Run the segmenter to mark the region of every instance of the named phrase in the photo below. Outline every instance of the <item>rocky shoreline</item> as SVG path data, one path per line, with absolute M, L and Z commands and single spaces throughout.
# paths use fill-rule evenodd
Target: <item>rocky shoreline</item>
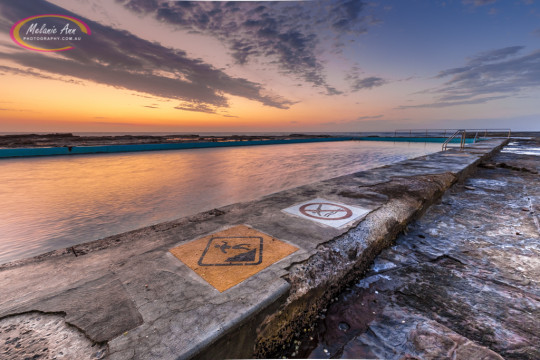
M 148 135 L 115 135 L 105 136 L 77 135 L 70 133 L 50 133 L 48 134 L 20 134 L 0 135 L 0 149 L 59 147 L 96 146 L 121 145 L 162 144 L 217 142 L 256 141 L 281 140 L 324 139 L 341 137 L 339 135 L 325 134 L 311 134 L 293 133 L 286 135 L 228 135 L 224 136 L 212 135 L 186 134 Z M 369 135 L 364 136 L 360 133 L 355 133 L 355 137 L 366 138 L 386 138 L 390 137 L 407 138 L 413 137 L 426 138 L 440 137 L 440 135 L 419 132 L 410 136 L 407 134 L 392 134 L 388 136 Z M 513 132 L 511 137 L 540 137 L 540 132 Z M 506 135 L 499 132 L 487 132 L 480 134 L 490 137 L 505 137 Z M 467 138 L 474 137 L 475 133 L 470 131 Z
M 190 143 L 207 142 L 255 141 L 268 140 L 286 140 L 316 138 L 331 138 L 331 135 L 317 135 L 293 134 L 277 136 L 271 135 L 241 135 L 219 136 L 212 136 L 193 134 L 149 135 L 123 135 L 101 136 L 81 136 L 70 133 L 53 133 L 49 134 L 22 134 L 6 135 L 0 136 L 0 148 L 25 148 L 58 147 L 93 146 L 106 145 L 123 145 L 146 144 Z

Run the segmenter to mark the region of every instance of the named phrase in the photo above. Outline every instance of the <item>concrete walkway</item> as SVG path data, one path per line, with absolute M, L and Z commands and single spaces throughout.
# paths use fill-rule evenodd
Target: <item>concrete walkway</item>
M 540 141 L 521 140 L 509 147 L 513 152 L 504 151 L 482 165 L 477 173 L 447 192 L 440 203 L 430 208 L 420 220 L 411 225 L 406 233 L 399 236 L 394 246 L 383 251 L 377 258 L 365 278 L 340 295 L 338 300 L 328 308 L 319 324 L 320 338 L 315 349 L 306 338 L 298 355 L 320 358 L 444 359 L 540 359 L 540 220 L 538 216 L 540 199 Z M 533 148 L 538 155 L 527 155 Z M 293 347 L 287 355 L 296 351 Z
M 189 358 L 264 357 L 275 352 L 302 326 L 313 321 L 319 312 L 349 281 L 363 272 L 379 252 L 390 244 L 409 222 L 420 215 L 453 184 L 467 175 L 484 158 L 503 144 L 501 139 L 474 144 L 464 152 L 454 150 L 427 156 L 372 170 L 312 184 L 270 195 L 253 202 L 236 204 L 176 221 L 161 224 L 47 254 L 34 258 L 0 266 L 0 355 L 9 358 L 38 358 L 185 359 Z

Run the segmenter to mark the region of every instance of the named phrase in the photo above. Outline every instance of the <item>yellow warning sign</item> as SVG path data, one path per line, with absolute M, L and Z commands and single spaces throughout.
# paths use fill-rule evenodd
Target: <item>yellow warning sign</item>
M 248 227 L 243 225 L 239 225 L 190 242 L 171 249 L 171 253 L 219 291 L 222 292 L 252 276 L 272 264 L 295 252 L 298 248 Z

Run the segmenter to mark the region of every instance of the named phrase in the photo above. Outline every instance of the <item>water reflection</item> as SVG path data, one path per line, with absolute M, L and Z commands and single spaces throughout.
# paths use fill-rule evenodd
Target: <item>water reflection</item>
M 212 149 L 201 149 L 155 152 L 0 160 L 0 263 L 34 255 L 192 214 L 237 202 L 251 200 L 277 191 L 414 157 L 440 150 L 440 144 L 363 142 L 339 142 L 333 143 L 298 144 Z

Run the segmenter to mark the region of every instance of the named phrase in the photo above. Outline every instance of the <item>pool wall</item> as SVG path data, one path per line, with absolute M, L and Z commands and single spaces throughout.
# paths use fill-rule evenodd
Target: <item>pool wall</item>
M 330 138 L 287 139 L 263 140 L 214 142 L 165 143 L 159 144 L 140 144 L 118 145 L 84 146 L 47 147 L 39 148 L 6 148 L 0 149 L 0 158 L 23 157 L 48 156 L 92 154 L 105 153 L 139 152 L 144 151 L 155 151 L 206 148 L 245 146 L 268 145 L 323 142 L 344 141 L 380 141 L 403 142 L 416 142 L 442 143 L 447 139 L 443 138 L 425 138 L 403 137 L 334 137 Z M 451 143 L 459 143 L 461 139 L 452 139 Z M 474 139 L 467 139 L 466 143 L 472 143 Z

